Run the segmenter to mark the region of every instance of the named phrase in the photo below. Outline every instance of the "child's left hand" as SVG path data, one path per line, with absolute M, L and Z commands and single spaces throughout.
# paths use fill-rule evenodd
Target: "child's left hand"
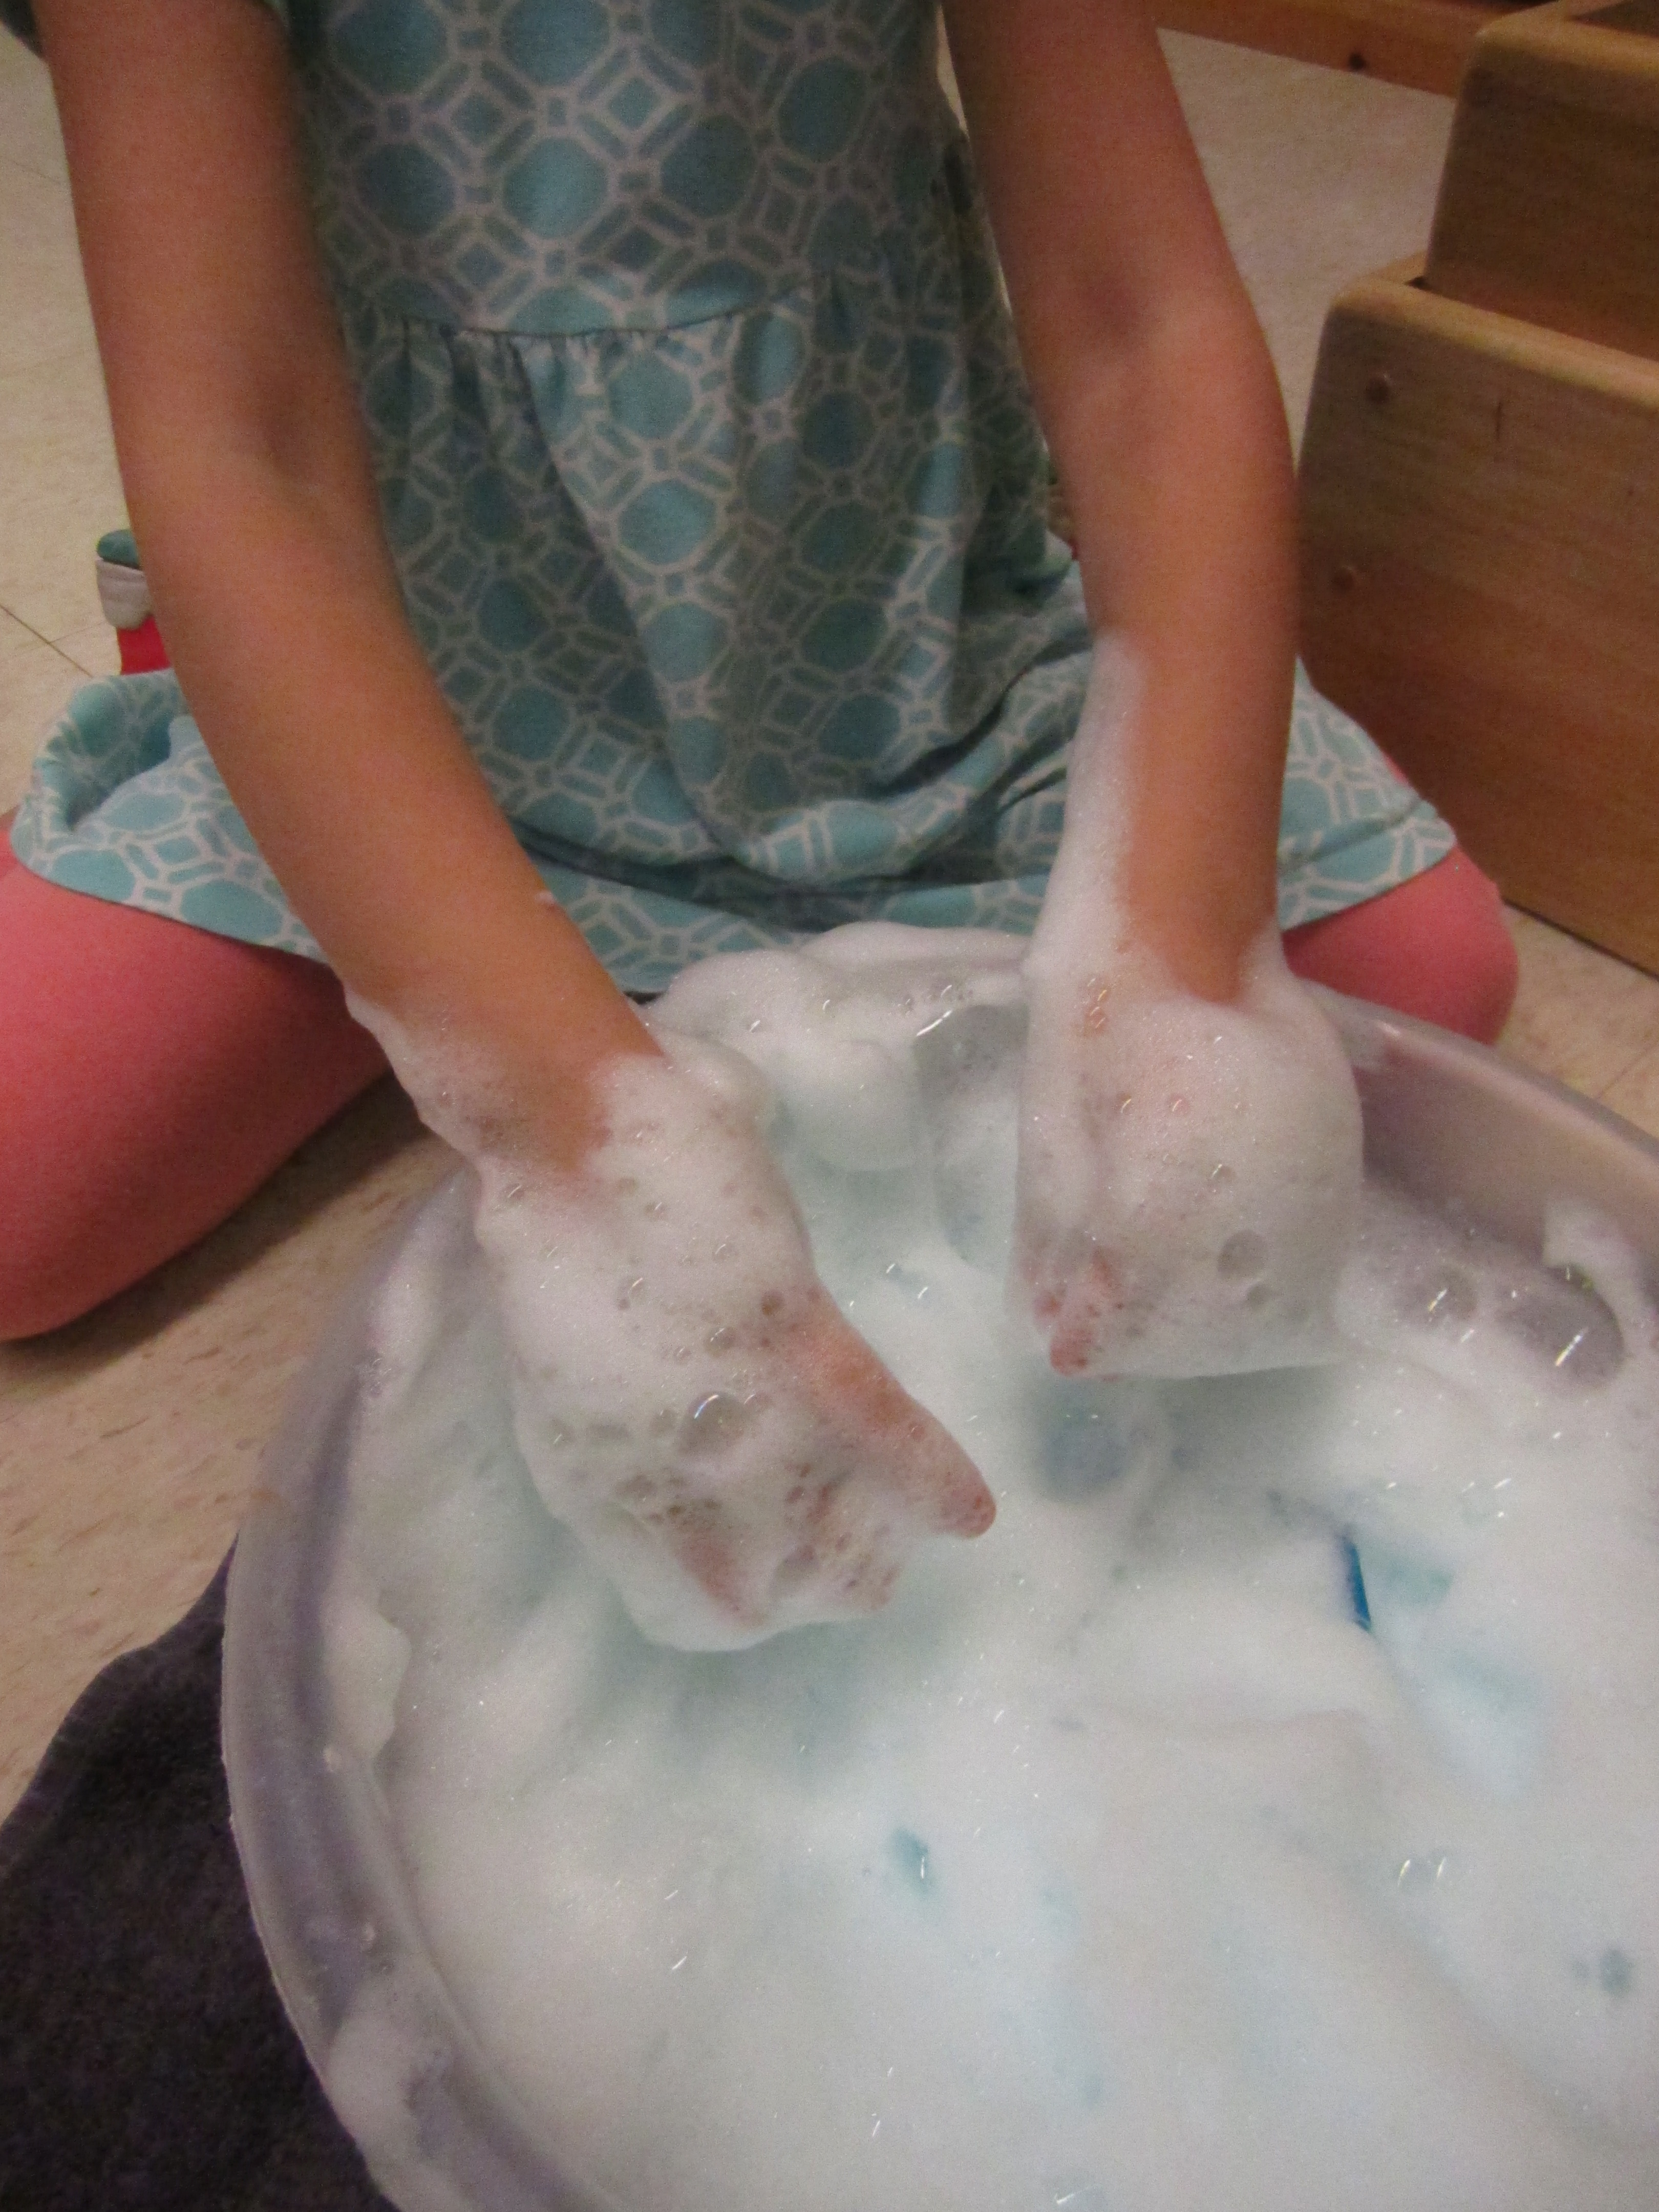
M 1170 988 L 1144 957 L 1042 968 L 1030 976 L 1030 1020 L 1023 1090 L 1013 1297 L 1030 1313 L 1057 1372 L 1091 1378 L 1133 1372 L 1177 1376 L 1305 1364 L 1332 1356 L 1332 1296 L 1358 1221 L 1361 1130 L 1352 1079 L 1335 1035 L 1310 996 L 1288 974 L 1271 931 L 1256 946 L 1237 1002 L 1221 1006 Z
M 1156 942 L 1158 902 L 1134 902 L 1138 787 L 1149 745 L 1143 672 L 1121 640 L 1098 643 L 1087 703 L 1071 753 L 1066 829 L 1024 969 L 1030 1018 L 1024 1073 L 1012 1301 L 1030 1314 L 1056 1371 L 1071 1376 L 1196 1375 L 1310 1363 L 1332 1354 L 1331 1303 L 1358 1218 L 1363 1132 L 1352 1078 L 1337 1037 L 1310 995 L 1288 973 L 1272 921 L 1255 926 L 1223 1000 L 1183 985 Z
M 945 21 L 1037 413 L 1071 507 L 1085 601 L 1098 638 L 1096 677 L 1069 757 L 1065 828 L 1026 973 L 1032 996 L 1013 1286 L 1057 1365 L 1066 1373 L 1197 1372 L 1314 1357 L 1355 1212 L 1359 1123 L 1350 1075 L 1316 1007 L 1285 976 L 1272 935 L 1280 794 L 1297 634 L 1296 495 L 1290 440 L 1273 363 L 1227 245 L 1147 9 L 1090 0 L 945 0 Z

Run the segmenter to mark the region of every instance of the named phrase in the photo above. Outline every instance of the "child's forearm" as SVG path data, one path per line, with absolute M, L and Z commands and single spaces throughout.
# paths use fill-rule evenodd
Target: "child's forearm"
M 405 624 L 373 516 L 354 514 L 349 498 L 319 495 L 264 454 L 207 453 L 198 464 L 169 471 L 165 489 L 134 501 L 164 632 L 215 760 L 260 848 L 348 988 L 415 1035 L 438 1035 L 491 1070 L 528 1111 L 543 1155 L 576 1157 L 596 1133 L 589 1090 L 598 1070 L 620 1052 L 651 1049 L 642 1025 L 567 917 L 550 902 L 488 790 Z
M 1080 366 L 1048 410 L 1049 434 L 1073 506 L 1086 594 L 1095 627 L 1122 641 L 1137 696 L 1118 728 L 1121 820 L 1114 825 L 1113 892 L 1127 926 L 1155 950 L 1185 988 L 1215 1000 L 1235 995 L 1241 957 L 1273 915 L 1279 806 L 1295 652 L 1294 489 L 1278 386 L 1255 327 L 1221 313 L 1158 332 L 1126 359 Z M 1071 817 L 1067 839 L 1099 827 Z
M 261 849 L 347 987 L 412 1036 L 443 1036 L 517 1101 L 526 1138 L 550 1162 L 574 1160 L 597 1134 L 596 1077 L 617 1054 L 652 1049 L 641 1023 L 568 920 L 550 905 L 492 799 L 407 628 L 381 526 L 365 437 L 317 256 L 295 134 L 289 56 L 276 18 L 241 0 L 157 0 L 154 7 L 110 9 L 102 0 L 38 0 L 70 160 L 77 222 L 125 484 L 163 628 L 207 744 Z
M 1287 434 L 1271 363 L 1219 228 L 1151 22 L 1137 0 L 945 0 L 952 49 L 1035 399 L 1078 524 L 1085 587 L 1095 626 L 1121 636 L 1141 674 L 1141 711 L 1124 733 L 1126 815 L 1115 857 L 1117 906 L 1185 987 L 1209 997 L 1232 996 L 1243 951 L 1271 916 L 1279 798 L 1291 687 L 1295 629 L 1293 483 Z

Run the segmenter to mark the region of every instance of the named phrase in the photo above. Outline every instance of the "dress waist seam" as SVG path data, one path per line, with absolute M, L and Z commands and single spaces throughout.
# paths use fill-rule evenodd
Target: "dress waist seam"
M 651 321 L 599 320 L 578 326 L 548 328 L 508 323 L 483 323 L 416 311 L 377 301 L 372 288 L 357 289 L 344 281 L 337 287 L 336 297 L 344 314 L 371 314 L 385 323 L 445 336 L 556 343 L 583 343 L 602 338 L 648 339 L 666 337 L 735 320 L 804 295 L 821 295 L 839 284 L 857 289 L 900 306 L 919 289 L 911 272 L 902 275 L 890 265 L 802 263 L 790 268 L 786 280 L 753 295 L 698 313 Z

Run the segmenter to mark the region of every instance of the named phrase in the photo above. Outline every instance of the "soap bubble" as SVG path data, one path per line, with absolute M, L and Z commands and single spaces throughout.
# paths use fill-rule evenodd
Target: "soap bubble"
M 1023 1006 L 970 1006 L 958 1008 L 917 1038 L 915 1054 L 920 1101 L 930 1141 L 934 1194 L 940 1228 L 951 1245 L 969 1264 L 1000 1273 L 1012 1236 L 1015 1114 L 1019 1054 L 1027 1020 Z
M 1541 1272 L 1532 1280 L 1509 1285 L 1498 1302 L 1496 1316 L 1500 1327 L 1547 1361 L 1551 1369 L 1568 1381 L 1588 1388 L 1604 1383 L 1618 1372 L 1625 1359 L 1624 1339 L 1616 1316 L 1597 1291 L 1589 1276 L 1576 1265 L 1569 1264 Z
M 713 1456 L 730 1450 L 750 1425 L 750 1411 L 741 1399 L 728 1392 L 713 1392 L 699 1399 L 687 1412 L 679 1429 L 679 1443 L 684 1453 L 696 1457 Z
M 1465 1270 L 1449 1266 L 1413 1285 L 1401 1304 L 1401 1319 L 1419 1319 L 1437 1327 L 1466 1323 L 1474 1319 L 1479 1303 L 1475 1285 Z
M 1220 1249 L 1217 1261 L 1218 1273 L 1225 1279 L 1249 1279 L 1261 1275 L 1267 1267 L 1269 1254 L 1266 1240 L 1254 1231 L 1240 1231 L 1229 1237 Z

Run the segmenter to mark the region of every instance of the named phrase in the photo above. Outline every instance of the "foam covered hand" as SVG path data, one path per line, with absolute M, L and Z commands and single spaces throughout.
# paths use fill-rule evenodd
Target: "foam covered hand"
M 1335 1353 L 1330 1309 L 1358 1216 L 1359 1125 L 1351 1074 L 1329 1024 L 1286 970 L 1274 939 L 1260 945 L 1237 1003 L 1222 1007 L 1160 986 L 1128 960 L 1082 975 L 1030 978 L 1031 1025 L 1023 1083 L 1016 1261 L 1018 1286 L 1059 1372 L 1073 1376 L 1215 1374 L 1317 1361 Z
M 1066 832 L 1025 969 L 1030 1021 L 1023 1079 L 1012 1299 L 1030 1315 L 1057 1371 L 1076 1376 L 1223 1373 L 1320 1361 L 1336 1351 L 1331 1310 L 1339 1276 L 1358 1224 L 1362 1127 L 1352 1079 L 1338 1039 L 1313 999 L 1289 974 L 1271 925 L 1249 951 L 1236 1001 L 1221 1006 L 1180 990 L 1154 954 L 1135 945 L 1115 898 L 1115 863 L 1123 812 L 1122 726 L 1133 711 L 1133 671 L 1099 667 L 1073 757 Z
M 944 1429 L 906 1394 L 839 1312 L 817 1279 L 800 1215 L 761 1134 L 764 1081 L 736 1054 L 665 1033 L 660 1050 L 615 1060 L 603 1081 L 607 1134 L 579 1170 L 556 1172 L 529 1156 L 501 1085 L 464 1066 L 436 1067 L 375 1009 L 360 1006 L 430 1123 L 470 1159 L 480 1179 L 474 1227 L 494 1273 L 509 1355 L 515 1431 L 532 1477 L 549 1509 L 577 1533 L 605 1570 L 645 1634 L 684 1648 L 738 1648 L 786 1627 L 865 1613 L 885 1603 L 914 1543 L 930 1534 L 978 1534 L 994 1518 L 994 1504 L 976 1470 Z
M 977 1534 L 995 1510 L 978 1473 L 940 1425 L 908 1396 L 839 1313 L 817 1279 L 800 1216 L 759 1132 L 764 1086 L 744 1060 L 719 1048 L 665 1035 L 665 1056 L 622 1061 L 608 1077 L 609 1135 L 580 1177 L 532 1187 L 521 1176 L 485 1163 L 477 1232 L 496 1272 L 514 1362 L 516 1433 L 532 1474 L 550 1510 L 574 1528 L 604 1564 L 645 1633 L 685 1648 L 732 1648 L 792 1626 L 867 1613 L 886 1601 L 911 1546 L 927 1534 Z

